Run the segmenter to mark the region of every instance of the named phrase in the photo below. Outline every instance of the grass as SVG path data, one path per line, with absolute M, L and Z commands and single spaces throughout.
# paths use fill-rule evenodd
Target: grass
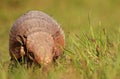
M 120 56 L 118 52 L 119 52 L 119 45 L 118 47 L 115 43 L 114 45 L 114 41 L 111 41 L 105 32 L 104 28 L 103 31 L 101 28 L 99 35 L 94 35 L 94 38 L 92 38 L 92 34 L 87 34 L 89 35 L 83 33 L 81 36 L 78 34 L 66 34 L 68 38 L 67 37 L 66 43 L 67 45 L 62 56 L 54 63 L 53 63 L 49 72 L 42 72 L 41 68 L 34 67 L 34 66 L 28 69 L 27 68 L 23 66 L 19 66 L 12 69 L 12 73 L 11 70 L 9 73 L 9 62 L 7 63 L 1 63 L 0 70 L 0 79 L 37 79 L 41 78 L 46 79 L 57 79 L 55 78 L 62 79 L 66 78 L 75 79 L 80 79 L 78 78 L 85 79 L 118 79 L 120 78 L 119 73 L 120 67 Z M 91 31 L 89 32 L 91 33 Z
M 120 22 L 119 24 L 120 19 L 119 12 L 120 14 L 119 8 L 120 8 L 119 4 L 120 0 L 90 0 L 92 1 L 84 0 L 48 0 L 43 0 L 45 1 L 40 0 L 35 2 L 34 0 L 29 0 L 24 1 L 24 0 L 19 1 L 13 0 L 2 0 L 0 4 L 0 79 L 53 79 L 104 79 L 120 79 L 120 74 L 119 76 L 120 70 L 120 26 L 119 28 Z M 52 16 L 60 23 L 62 28 L 64 29 L 66 38 L 66 46 L 64 50 L 63 51 L 63 55 L 56 60 L 56 62 L 51 65 L 50 70 L 51 71 L 46 72 L 42 72 L 41 68 L 39 68 L 34 65 L 30 68 L 25 68 L 27 67 L 18 65 L 18 67 L 13 67 L 13 69 L 10 69 L 9 63 L 11 62 L 9 60 L 10 58 L 8 49 L 9 45 L 8 47 L 9 32 L 10 28 L 16 19 L 22 14 L 29 10 L 33 10 L 34 9 L 41 10 L 47 13 Z

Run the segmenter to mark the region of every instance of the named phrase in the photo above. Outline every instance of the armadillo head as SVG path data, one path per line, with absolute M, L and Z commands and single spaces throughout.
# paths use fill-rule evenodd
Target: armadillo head
M 28 54 L 32 53 L 34 56 L 35 57 L 32 57 L 37 63 L 42 64 L 47 64 L 52 62 L 54 53 L 53 52 L 54 45 L 54 41 L 51 35 L 45 32 L 36 32 L 34 33 L 33 33 L 27 36 L 26 43 L 26 47 L 28 51 Z

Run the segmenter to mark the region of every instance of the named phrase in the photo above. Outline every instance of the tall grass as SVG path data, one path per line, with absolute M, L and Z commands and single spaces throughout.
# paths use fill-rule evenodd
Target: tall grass
M 60 79 L 64 79 L 68 78 L 73 79 L 111 79 L 118 79 L 120 78 L 119 73 L 120 67 L 120 62 L 119 47 L 120 47 L 117 41 L 114 41 L 110 40 L 105 29 L 100 29 L 98 34 L 96 34 L 94 33 L 94 39 L 92 35 L 93 34 L 90 30 L 89 34 L 84 33 L 80 34 L 66 34 L 67 39 L 66 40 L 66 47 L 64 50 L 63 55 L 56 60 L 51 66 L 49 71 L 48 72 L 44 72 L 40 69 L 42 68 L 38 68 L 33 65 L 33 67 L 29 68 L 27 68 L 24 66 L 13 67 L 12 69 L 9 69 L 9 63 L 11 62 L 4 63 L 6 62 L 1 62 L 0 65 L 0 79 L 37 79 L 41 78 L 46 79 L 56 79 L 56 78 Z M 118 38 L 119 40 L 119 37 Z

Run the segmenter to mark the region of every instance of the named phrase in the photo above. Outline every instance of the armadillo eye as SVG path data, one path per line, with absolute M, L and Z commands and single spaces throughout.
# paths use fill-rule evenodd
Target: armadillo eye
M 27 36 L 25 35 L 22 36 L 25 38 L 27 38 Z

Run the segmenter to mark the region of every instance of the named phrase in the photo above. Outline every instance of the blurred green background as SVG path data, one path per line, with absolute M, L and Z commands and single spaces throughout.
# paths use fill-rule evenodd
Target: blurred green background
M 69 33 L 79 33 L 79 34 L 83 32 L 88 33 L 90 26 L 92 26 L 96 34 L 99 29 L 104 28 L 108 30 L 108 33 L 112 34 L 114 31 L 114 33 L 120 31 L 120 0 L 0 0 L 0 61 L 2 62 L 10 60 L 8 48 L 9 32 L 10 28 L 17 18 L 19 17 L 26 12 L 30 10 L 39 10 L 44 12 L 48 14 L 58 21 L 58 22 L 61 26 L 67 35 L 68 32 Z M 115 40 L 117 39 L 112 39 Z M 66 38 L 67 40 L 67 37 Z

